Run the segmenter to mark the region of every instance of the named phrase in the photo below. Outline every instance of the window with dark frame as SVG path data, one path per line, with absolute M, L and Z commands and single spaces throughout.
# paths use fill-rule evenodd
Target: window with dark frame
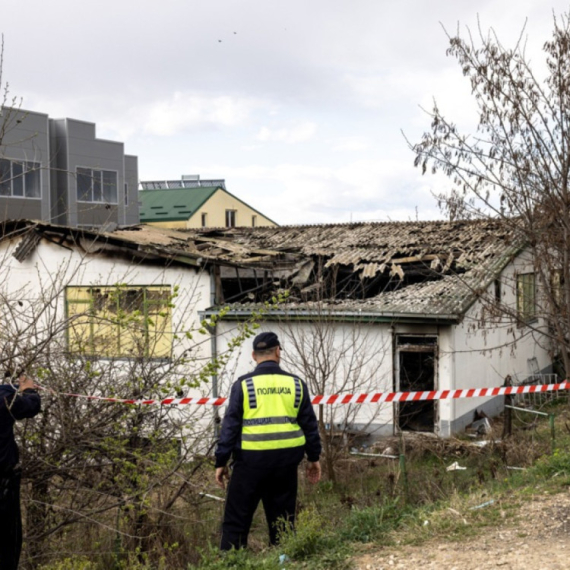
M 202 213 L 201 216 L 201 227 L 207 227 L 207 213 Z
M 124 186 L 124 202 L 125 206 L 128 206 L 128 185 L 125 181 Z
M 41 179 L 40 172 L 41 164 L 35 162 L 11 160 L 2 158 L 0 161 L 0 196 L 10 197 L 41 198 Z
M 236 210 L 226 210 L 226 227 L 235 227 L 236 225 Z
M 536 287 L 535 274 L 532 273 L 517 274 L 517 311 L 519 318 L 523 323 L 527 323 L 536 319 Z
M 83 202 L 110 203 L 117 204 L 117 172 L 78 167 L 76 171 L 77 189 L 77 200 Z

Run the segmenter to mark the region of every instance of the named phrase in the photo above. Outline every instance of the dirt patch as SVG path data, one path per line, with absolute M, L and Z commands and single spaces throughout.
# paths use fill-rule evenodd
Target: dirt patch
M 378 549 L 378 545 L 368 546 L 371 550 L 358 556 L 353 559 L 353 569 L 359 570 L 426 569 L 451 570 L 487 570 L 492 569 L 527 570 L 549 570 L 570 568 L 570 494 L 567 492 L 556 495 L 536 496 L 532 501 L 522 504 L 516 520 L 510 520 L 501 526 L 486 529 L 473 538 L 459 542 L 445 541 L 429 542 L 419 546 L 387 547 Z

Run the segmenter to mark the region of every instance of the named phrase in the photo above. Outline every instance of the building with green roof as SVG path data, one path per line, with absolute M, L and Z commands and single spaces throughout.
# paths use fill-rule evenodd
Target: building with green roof
M 153 181 L 141 182 L 142 190 L 139 191 L 140 211 L 140 222 L 152 225 L 177 229 L 185 229 L 205 227 L 236 227 L 276 226 L 276 223 L 226 190 L 224 180 L 200 180 L 198 176 L 183 176 L 181 181 Z

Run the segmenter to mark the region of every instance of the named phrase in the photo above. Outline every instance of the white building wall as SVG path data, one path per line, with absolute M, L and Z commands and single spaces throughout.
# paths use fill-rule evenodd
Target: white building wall
M 137 397 L 198 396 L 208 394 L 212 384 L 205 382 L 193 388 L 185 386 L 181 394 L 163 384 L 169 381 L 176 385 L 182 378 L 195 382 L 201 369 L 210 362 L 210 334 L 200 334 L 199 312 L 210 305 L 210 280 L 208 272 L 184 266 L 166 267 L 148 262 L 133 261 L 117 256 L 112 251 L 84 254 L 78 248 L 70 249 L 43 240 L 28 258 L 21 263 L 11 255 L 21 240 L 17 238 L 10 243 L 4 242 L 0 245 L 0 322 L 7 318 L 15 319 L 21 329 L 28 329 L 31 314 L 45 307 L 37 322 L 37 333 L 23 334 L 21 343 L 7 338 L 5 328 L 0 326 L 0 347 L 16 347 L 16 357 L 13 362 L 6 362 L 6 351 L 1 351 L 0 370 L 19 368 L 25 363 L 28 372 L 37 379 L 38 368 L 50 363 L 55 370 L 63 368 L 70 371 L 81 366 L 105 375 L 105 386 L 116 384 L 118 393 L 125 397 Z M 112 286 L 120 283 L 132 286 L 165 286 L 178 287 L 178 295 L 173 299 L 172 316 L 173 356 L 171 360 L 159 360 L 146 363 L 127 358 L 74 360 L 61 350 L 65 345 L 65 286 Z M 205 453 L 214 438 L 214 412 L 211 407 L 192 405 L 163 407 L 155 414 L 155 421 L 167 421 L 171 427 L 177 426 L 183 436 L 182 444 L 195 453 Z M 38 352 L 34 341 L 58 327 L 56 338 L 49 351 Z M 81 384 L 71 391 L 95 396 L 117 396 L 98 389 L 96 381 L 85 391 L 81 390 Z M 147 386 L 151 386 L 152 392 L 137 393 L 136 382 L 139 372 L 147 375 Z M 55 394 L 45 393 L 46 402 L 57 395 L 57 391 L 70 391 L 64 387 L 42 383 L 46 389 L 56 390 Z M 120 390 L 121 382 L 128 382 L 126 390 Z M 59 359 L 69 359 L 68 365 L 62 365 Z M 20 350 L 31 348 L 28 353 L 18 354 Z M 32 360 L 26 360 L 30 354 L 36 355 Z M 156 378 L 156 382 L 148 381 L 151 376 Z M 86 401 L 86 406 L 96 405 Z M 123 406 L 119 403 L 110 405 Z
M 30 256 L 20 264 L 12 255 L 20 240 L 16 239 L 0 245 L 0 289 L 4 299 L 10 300 L 14 316 L 20 315 L 23 323 L 29 316 L 32 305 L 37 306 L 40 298 L 47 306 L 41 319 L 65 319 L 65 286 L 101 286 L 125 283 L 134 286 L 154 285 L 178 287 L 178 294 L 173 300 L 172 317 L 173 333 L 173 357 L 179 357 L 186 351 L 197 367 L 207 362 L 210 356 L 209 335 L 201 335 L 195 331 L 200 328 L 198 313 L 210 304 L 210 283 L 209 274 L 203 270 L 181 267 L 166 267 L 146 262 L 131 262 L 121 257 L 115 257 L 111 251 L 96 253 L 98 245 L 92 245 L 94 253 L 82 253 L 78 248 L 73 250 L 42 240 Z M 193 330 L 193 339 L 188 339 L 186 333 Z M 89 241 L 82 244 L 89 249 Z
M 437 387 L 439 390 L 454 389 L 454 382 L 456 375 L 457 356 L 455 350 L 455 342 L 454 326 L 440 327 L 438 338 L 438 383 Z M 456 411 L 456 400 L 450 399 L 437 401 L 437 406 L 439 419 L 438 428 L 438 434 L 442 437 L 447 437 L 451 436 L 451 432 L 450 427 L 453 423 Z
M 308 344 L 315 335 L 314 324 L 300 322 L 263 322 L 257 333 L 267 331 L 276 332 L 283 345 L 282 369 L 298 375 L 307 382 L 309 373 L 303 368 L 301 354 L 326 367 L 334 369 L 324 392 L 328 395 L 339 393 L 364 393 L 392 391 L 392 332 L 388 325 L 362 325 L 347 323 L 334 323 L 326 325 L 327 331 L 320 331 L 321 337 L 326 335 L 327 339 L 318 347 L 326 346 L 329 350 L 315 350 L 316 346 Z M 325 407 L 325 423 L 342 424 L 347 422 L 356 429 L 369 433 L 380 434 L 392 433 L 392 404 L 339 405 Z M 233 381 L 238 377 L 254 369 L 255 365 L 252 359 L 252 337 L 233 353 L 219 380 L 221 396 L 228 395 Z M 236 332 L 236 322 L 222 321 L 218 328 L 218 350 L 221 355 L 227 350 L 229 342 Z M 295 342 L 306 345 L 304 349 L 296 349 Z M 311 395 L 316 395 L 313 387 Z M 320 410 L 315 406 L 317 415 Z
M 532 327 L 518 325 L 514 319 L 504 315 L 494 317 L 485 310 L 483 304 L 478 302 L 469 310 L 460 324 L 454 328 L 454 332 L 449 344 L 447 357 L 453 364 L 454 387 L 458 389 L 503 386 L 506 375 L 511 375 L 514 380 L 523 380 L 532 373 L 531 364 L 537 364 L 540 371 L 550 371 L 552 361 L 549 351 L 549 342 L 543 335 L 531 329 L 543 329 L 545 325 L 544 319 L 540 317 L 532 323 Z M 452 432 L 461 430 L 472 421 L 475 410 L 484 410 L 491 415 L 501 411 L 504 397 L 490 398 L 458 399 L 449 403 L 453 409 L 446 421 L 452 422 L 446 429 Z M 501 277 L 501 303 L 516 312 L 516 279 L 517 273 L 533 272 L 531 260 L 528 255 L 523 254 L 503 270 Z M 490 298 L 495 294 L 493 283 L 486 291 L 486 296 Z

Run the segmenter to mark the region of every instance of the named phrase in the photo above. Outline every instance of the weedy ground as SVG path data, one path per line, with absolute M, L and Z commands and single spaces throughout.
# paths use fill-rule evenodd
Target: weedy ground
M 570 482 L 570 416 L 568 402 L 552 403 L 546 410 L 556 415 L 554 442 L 547 419 L 532 420 L 525 414 L 515 418 L 513 435 L 501 441 L 501 422 L 495 422 L 495 431 L 476 443 L 472 438 L 444 440 L 419 434 L 405 434 L 404 438 L 384 441 L 365 452 L 380 453 L 388 447 L 405 456 L 405 461 L 345 454 L 336 467 L 336 482 L 325 480 L 312 487 L 300 475 L 299 508 L 296 532 L 284 532 L 279 548 L 268 548 L 264 516 L 260 508 L 255 515 L 249 550 L 222 554 L 217 549 L 222 503 L 200 499 L 195 493 L 181 499 L 174 518 L 169 519 L 169 540 L 154 545 L 151 552 L 132 551 L 123 545 L 119 549 L 116 535 L 104 529 L 92 529 L 89 541 L 98 536 L 100 552 L 89 552 L 77 529 L 69 529 L 63 537 L 59 552 L 42 570 L 102 570 L 115 569 L 154 570 L 203 568 L 207 570 L 226 569 L 331 569 L 360 568 L 359 556 L 367 552 L 390 548 L 414 547 L 440 540 L 463 542 L 490 528 L 499 528 L 518 518 L 523 504 L 538 493 L 551 494 L 566 490 Z M 211 484 L 213 469 L 205 465 L 202 475 L 204 485 Z M 454 463 L 466 469 L 448 470 Z

